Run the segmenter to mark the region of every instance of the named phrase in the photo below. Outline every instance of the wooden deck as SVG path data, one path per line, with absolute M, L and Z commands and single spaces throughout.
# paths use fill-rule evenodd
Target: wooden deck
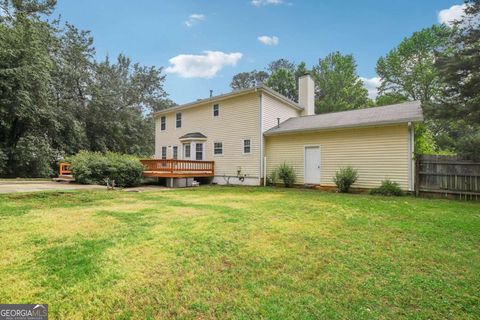
M 140 160 L 141 162 L 146 168 L 143 174 L 146 177 L 180 178 L 193 177 L 210 177 L 214 176 L 214 161 L 201 161 L 187 160 L 165 159 L 148 159 L 144 160 Z

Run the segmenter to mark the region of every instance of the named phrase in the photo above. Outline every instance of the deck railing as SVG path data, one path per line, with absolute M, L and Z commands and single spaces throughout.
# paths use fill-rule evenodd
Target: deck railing
M 71 169 L 70 171 L 70 166 L 71 164 L 67 162 L 61 162 L 60 165 L 59 170 L 59 174 L 60 176 L 65 175 L 71 175 L 72 173 Z
M 160 173 L 179 175 L 186 174 L 193 175 L 197 174 L 202 175 L 214 175 L 214 161 L 202 161 L 188 160 L 166 159 L 146 159 L 144 160 L 140 160 L 145 167 L 145 171 L 148 172 L 162 174 Z

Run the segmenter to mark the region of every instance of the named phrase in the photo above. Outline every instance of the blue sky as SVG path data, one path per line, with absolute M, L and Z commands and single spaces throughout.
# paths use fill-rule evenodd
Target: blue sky
M 389 0 L 346 0 L 342 1 L 324 0 L 185 0 L 140 0 L 132 1 L 110 0 L 59 0 L 55 14 L 72 23 L 81 29 L 91 30 L 99 59 L 107 54 L 112 58 L 122 53 L 145 65 L 163 66 L 167 76 L 165 89 L 176 103 L 184 103 L 208 96 L 210 88 L 216 94 L 230 92 L 229 84 L 233 75 L 239 72 L 264 69 L 270 61 L 280 58 L 286 58 L 296 62 L 305 61 L 310 68 L 318 59 L 333 51 L 353 54 L 357 62 L 359 75 L 367 79 L 366 85 L 374 96 L 377 82 L 375 71 L 376 60 L 399 43 L 403 38 L 420 29 L 458 16 L 462 0 Z

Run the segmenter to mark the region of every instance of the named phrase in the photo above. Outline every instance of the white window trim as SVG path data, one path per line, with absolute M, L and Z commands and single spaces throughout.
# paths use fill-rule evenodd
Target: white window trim
M 205 157 L 205 147 L 203 142 L 198 142 L 200 143 L 195 142 L 194 155 L 193 160 L 198 161 L 204 161 Z M 199 143 L 202 147 L 202 158 L 201 160 L 197 160 L 196 154 L 197 156 L 197 151 L 196 147 Z
M 160 155 L 161 159 L 169 159 L 168 158 L 168 147 L 166 146 L 161 146 L 161 153 Z M 163 150 L 165 150 L 165 158 L 163 156 Z
M 180 154 L 179 150 L 178 145 L 173 145 L 172 148 L 172 159 L 176 159 L 177 160 L 180 159 Z M 175 155 L 174 151 L 175 147 L 177 151 L 177 155 L 176 158 L 175 158 L 174 154 Z
M 242 138 L 242 144 L 241 146 L 242 150 L 242 154 L 245 155 L 251 155 L 252 153 L 252 139 L 248 138 L 244 138 L 243 140 Z M 245 141 L 248 140 L 250 141 L 250 151 L 249 153 L 245 153 Z
M 223 141 L 214 141 L 212 145 L 212 153 L 214 157 L 221 156 L 225 155 L 224 154 L 224 145 Z M 222 147 L 221 150 L 222 150 L 221 154 L 216 154 L 215 151 L 215 143 L 221 143 Z
M 186 143 L 183 143 L 182 146 L 182 155 L 184 160 L 191 160 L 192 152 L 192 143 L 190 142 Z M 190 155 L 188 158 L 186 155 L 185 148 L 188 144 L 190 147 Z
M 174 126 L 176 130 L 181 129 L 182 129 L 183 125 L 183 116 L 182 112 L 176 112 L 175 115 L 175 124 Z M 177 114 L 180 114 L 180 127 L 177 127 Z
M 165 116 L 161 116 L 160 119 L 160 131 L 162 131 L 162 132 L 167 130 L 167 117 Z M 165 129 L 162 129 L 162 119 L 164 119 Z
M 220 104 L 216 103 L 212 105 L 212 118 L 215 119 L 219 118 L 220 116 Z M 214 113 L 215 107 L 216 104 L 218 108 L 218 114 L 219 115 L 215 116 L 215 111 Z

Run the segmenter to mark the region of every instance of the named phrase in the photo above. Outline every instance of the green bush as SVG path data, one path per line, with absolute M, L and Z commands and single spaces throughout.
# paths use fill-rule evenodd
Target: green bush
M 353 184 L 357 181 L 358 177 L 358 175 L 357 170 L 349 166 L 349 167 L 342 168 L 338 171 L 337 171 L 333 180 L 337 187 L 339 192 L 344 193 L 348 193 L 351 186 Z
M 280 180 L 282 180 L 286 188 L 287 187 L 291 187 L 296 181 L 296 175 L 294 171 L 293 167 L 285 163 L 281 164 L 276 170 L 276 174 Z
M 83 184 L 100 184 L 105 185 L 107 179 L 115 181 L 115 185 L 121 187 L 128 187 L 138 185 L 142 179 L 143 166 L 135 156 L 118 154 L 119 153 L 108 152 L 104 154 L 99 152 L 93 152 L 81 151 L 76 155 L 69 158 L 68 160 L 71 164 L 72 173 L 76 181 Z
M 267 185 L 274 186 L 277 179 L 277 169 L 272 170 L 267 176 Z
M 404 194 L 398 183 L 390 180 L 386 179 L 382 181 L 381 186 L 370 190 L 370 194 L 374 195 L 393 196 L 401 196 Z

